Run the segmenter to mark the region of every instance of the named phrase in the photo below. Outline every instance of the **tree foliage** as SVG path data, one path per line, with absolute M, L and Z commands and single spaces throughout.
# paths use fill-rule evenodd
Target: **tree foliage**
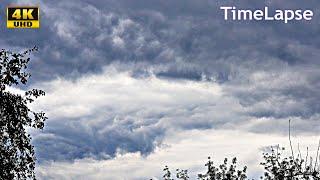
M 319 151 L 320 147 L 320 143 L 319 143 L 317 155 L 314 159 L 308 156 L 308 151 L 306 156 L 302 157 L 301 152 L 295 157 L 293 153 L 292 155 L 287 157 L 283 155 L 285 149 L 278 146 L 276 147 L 271 147 L 271 152 L 267 152 L 263 153 L 263 162 L 259 163 L 264 167 L 264 173 L 259 179 L 266 180 L 320 180 L 320 167 L 319 165 L 320 155 Z M 213 162 L 209 156 L 208 161 L 205 165 L 207 169 L 206 173 L 197 175 L 199 180 L 243 180 L 247 179 L 247 167 L 245 166 L 239 169 L 237 166 L 237 159 L 233 158 L 230 164 L 228 163 L 228 159 L 225 159 L 223 163 L 219 166 L 215 166 Z M 171 180 L 178 179 L 185 180 L 189 179 L 188 172 L 187 170 L 177 170 L 175 179 L 167 165 L 163 170 L 164 171 L 163 180 Z
M 225 158 L 223 164 L 219 165 L 218 167 L 214 166 L 214 164 L 210 157 L 208 157 L 208 161 L 205 165 L 207 168 L 207 172 L 204 174 L 199 174 L 198 177 L 201 180 L 210 180 L 214 179 L 221 180 L 242 180 L 247 178 L 246 174 L 247 168 L 246 166 L 241 169 L 237 169 L 237 159 L 235 158 L 233 158 L 231 164 L 228 164 L 228 160 L 229 159 Z
M 227 157 L 225 158 L 223 163 L 216 167 L 210 157 L 208 157 L 208 162 L 204 165 L 208 168 L 207 169 L 206 173 L 202 174 L 198 174 L 198 179 L 201 180 L 243 180 L 247 178 L 246 174 L 247 168 L 246 166 L 241 169 L 237 169 L 237 159 L 233 158 L 231 163 L 229 165 Z M 188 180 L 189 178 L 188 172 L 187 170 L 183 170 L 177 169 L 176 172 L 176 179 L 184 180 Z M 164 169 L 163 168 L 164 173 L 163 178 L 165 180 L 174 180 L 174 179 L 170 170 L 166 165 Z
M 1 115 L 0 124 L 0 179 L 8 180 L 11 179 L 35 179 L 35 160 L 34 149 L 31 143 L 31 136 L 27 133 L 26 128 L 29 127 L 40 129 L 44 128 L 44 122 L 47 118 L 43 112 L 34 112 L 27 106 L 40 96 L 45 96 L 45 91 L 34 89 L 27 91 L 22 95 L 12 93 L 8 88 L 12 86 L 21 84 L 25 86 L 30 77 L 30 73 L 26 72 L 27 66 L 30 60 L 30 53 L 37 51 L 36 47 L 21 53 L 17 53 L 5 50 L 4 49 L 0 51 L 0 111 Z
M 264 161 L 260 164 L 265 168 L 264 176 L 260 179 L 269 180 L 298 180 L 302 179 L 307 180 L 320 180 L 320 177 L 318 161 L 319 157 L 316 157 L 314 163 L 312 158 L 312 156 L 308 162 L 309 158 L 307 154 L 303 159 L 300 152 L 296 158 L 292 155 L 288 157 L 282 157 L 283 152 L 284 148 L 275 147 L 277 148 L 272 148 L 270 153 L 264 153 L 263 156 Z

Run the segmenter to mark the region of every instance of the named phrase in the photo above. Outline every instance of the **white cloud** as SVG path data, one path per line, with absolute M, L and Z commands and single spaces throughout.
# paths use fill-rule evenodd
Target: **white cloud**
M 178 80 L 174 81 L 160 79 L 153 76 L 143 79 L 132 78 L 129 72 L 119 72 L 111 67 L 105 69 L 104 74 L 94 75 L 85 75 L 79 79 L 73 80 L 58 79 L 50 82 L 36 85 L 47 91 L 47 97 L 39 99 L 37 107 L 43 109 L 53 118 L 71 118 L 81 117 L 93 114 L 97 111 L 112 109 L 114 114 L 130 114 L 130 112 L 136 112 L 136 115 L 146 115 L 150 112 L 153 113 L 163 111 L 179 111 L 187 108 L 197 108 L 198 106 L 207 105 L 213 106 L 223 102 L 219 102 L 220 98 L 224 98 L 221 88 L 218 84 L 207 82 L 198 82 Z M 185 113 L 190 113 L 186 111 Z
M 170 166 L 173 173 L 176 168 L 188 169 L 191 170 L 191 177 L 195 177 L 199 173 L 205 173 L 205 165 L 208 156 L 212 156 L 216 165 L 223 162 L 224 157 L 232 158 L 236 155 L 240 166 L 248 165 L 249 177 L 253 177 L 258 178 L 262 171 L 262 167 L 259 166 L 259 163 L 262 159 L 262 149 L 266 146 L 276 145 L 279 144 L 288 148 L 288 136 L 271 135 L 263 134 L 256 134 L 235 130 L 193 130 L 191 131 L 184 131 L 172 132 L 164 141 L 165 145 L 157 148 L 155 152 L 145 157 L 138 153 L 118 153 L 114 159 L 110 160 L 96 160 L 88 158 L 77 160 L 74 162 L 50 162 L 40 165 L 37 169 L 39 179 L 97 179 L 101 180 L 106 179 L 137 179 L 160 178 L 162 174 L 162 170 L 165 165 Z M 309 152 L 311 156 L 315 155 L 318 136 L 305 136 L 300 138 L 293 138 L 294 150 L 297 150 L 296 145 L 300 142 L 300 148 L 304 156 L 306 152 L 306 147 L 309 147 Z M 285 152 L 289 153 L 289 150 Z
M 280 134 L 286 132 L 289 117 L 293 120 L 293 125 L 299 134 L 314 134 L 320 127 L 317 122 L 318 114 L 313 114 L 309 117 L 295 115 L 301 106 L 308 110 L 308 106 L 302 106 L 297 100 L 282 93 L 271 93 L 276 89 L 287 89 L 287 85 L 279 82 L 281 78 L 270 78 L 266 73 L 254 74 L 252 80 L 249 84 L 235 85 L 231 83 L 221 84 L 205 81 L 162 79 L 150 74 L 146 77 L 138 78 L 132 76 L 132 71 L 126 70 L 126 66 L 119 64 L 106 67 L 101 74 L 87 74 L 75 79 L 59 79 L 35 85 L 47 91 L 47 96 L 40 99 L 32 106 L 36 109 L 41 109 L 48 113 L 49 118 L 45 131 L 40 134 L 35 133 L 34 140 L 40 160 L 57 160 L 82 158 L 91 156 L 101 158 L 107 155 L 112 157 L 119 148 L 129 152 L 140 152 L 144 154 L 151 153 L 162 141 L 168 132 L 178 130 L 207 129 L 237 129 L 250 132 Z M 288 78 L 282 78 L 286 82 Z
M 182 129 L 202 129 L 232 127 L 244 120 L 244 116 L 238 117 L 241 107 L 236 100 L 225 95 L 220 84 L 209 82 L 198 82 L 186 80 L 175 80 L 161 79 L 151 75 L 144 78 L 134 78 L 129 71 L 120 71 L 114 66 L 109 66 L 100 74 L 88 74 L 74 80 L 60 79 L 35 85 L 47 92 L 47 96 L 39 99 L 33 108 L 44 110 L 49 118 L 44 131 L 40 133 L 34 133 L 34 142 L 37 148 L 37 154 L 42 161 L 54 159 L 54 160 L 73 159 L 91 156 L 101 158 L 107 155 L 112 157 L 118 148 L 128 152 L 135 152 L 139 151 L 144 154 L 151 153 L 166 135 L 167 132 Z

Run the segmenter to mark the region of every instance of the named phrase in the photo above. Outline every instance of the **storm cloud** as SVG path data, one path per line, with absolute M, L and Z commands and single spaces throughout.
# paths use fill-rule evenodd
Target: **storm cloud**
M 163 1 L 159 0 L 61 1 L 14 1 L 18 4 L 39 4 L 41 11 L 41 28 L 30 30 L 16 30 L 0 28 L 0 44 L 5 48 L 16 50 L 39 46 L 39 52 L 34 54 L 29 68 L 32 74 L 30 87 L 37 87 L 47 91 L 47 96 L 36 103 L 33 108 L 45 110 L 49 117 L 44 130 L 32 133 L 42 179 L 50 178 L 55 173 L 49 168 L 55 168 L 55 164 L 69 166 L 78 161 L 111 162 L 116 161 L 119 154 L 138 154 L 144 158 L 154 155 L 177 133 L 223 131 L 227 141 L 234 137 L 228 136 L 231 130 L 238 129 L 242 134 L 253 133 L 263 137 L 269 135 L 282 136 L 287 133 L 288 120 L 291 118 L 295 133 L 303 137 L 311 135 L 316 136 L 320 129 L 319 120 L 320 57 L 319 20 L 319 3 L 315 0 L 306 3 L 297 0 L 289 1 L 249 1 L 185 0 Z M 285 24 L 277 22 L 255 21 L 224 21 L 222 12 L 219 7 L 223 5 L 232 5 L 245 8 L 258 9 L 267 6 L 273 9 L 312 9 L 315 13 L 312 21 L 302 21 Z M 11 2 L 5 1 L 0 5 L 2 9 Z M 176 135 L 181 138 L 170 145 L 183 142 L 183 137 Z M 99 179 L 98 175 L 89 177 Z M 69 176 L 77 177 L 76 173 Z M 1 13 L 0 18 L 6 18 Z M 139 172 L 137 177 L 144 174 Z M 191 144 L 187 142 L 186 148 Z

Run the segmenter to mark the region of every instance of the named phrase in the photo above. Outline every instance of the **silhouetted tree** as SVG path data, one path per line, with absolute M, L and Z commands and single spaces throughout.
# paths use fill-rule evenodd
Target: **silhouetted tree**
M 292 148 L 291 133 L 291 120 L 289 120 L 289 130 L 288 128 L 291 154 L 290 156 L 283 157 L 283 152 L 286 148 L 280 148 L 279 145 L 275 147 L 271 147 L 271 152 L 267 152 L 263 153 L 263 162 L 259 163 L 264 167 L 264 174 L 259 179 L 266 180 L 320 180 L 320 140 L 319 142 L 317 152 L 315 158 L 309 157 L 308 147 L 307 149 L 307 153 L 305 157 L 302 157 L 298 143 L 298 150 L 299 152 L 296 156 Z M 204 174 L 199 174 L 197 179 L 204 180 L 242 180 L 247 179 L 247 168 L 245 165 L 241 170 L 237 169 L 237 159 L 233 158 L 229 166 L 227 157 L 222 164 L 216 167 L 210 157 L 208 157 L 208 161 L 205 165 L 207 168 L 207 172 Z M 177 169 L 176 178 L 185 180 L 190 178 L 189 177 L 186 170 L 181 170 Z M 171 177 L 171 173 L 167 165 L 164 170 L 165 175 L 163 176 L 164 180 L 175 180 Z
M 263 153 L 264 162 L 260 164 L 264 166 L 265 171 L 264 176 L 260 179 L 269 180 L 302 180 L 300 179 L 309 180 L 320 180 L 319 168 L 318 161 L 319 157 L 317 153 L 314 163 L 311 157 L 308 163 L 309 158 L 307 154 L 305 158 L 301 157 L 301 153 L 298 154 L 296 158 L 293 156 L 285 157 L 283 158 L 282 156 L 284 148 L 275 147 L 277 148 L 272 148 L 270 153 Z
M 189 179 L 188 172 L 189 171 L 185 170 L 176 169 L 176 178 L 182 180 L 187 180 Z M 165 168 L 163 170 L 165 174 L 163 175 L 163 179 L 166 180 L 175 180 L 172 178 L 172 174 L 168 167 L 169 166 L 165 166 Z
M 224 160 L 223 164 L 222 164 L 217 167 L 214 166 L 213 162 L 210 157 L 208 157 L 208 161 L 205 165 L 207 168 L 207 172 L 204 174 L 199 174 L 198 177 L 199 179 L 204 180 L 242 180 L 247 178 L 246 173 L 247 168 L 246 166 L 240 170 L 238 169 L 237 168 L 237 159 L 235 158 L 233 158 L 231 163 L 229 166 L 228 161 L 228 160 L 226 157 Z
M 24 93 L 23 95 L 11 93 L 8 87 L 15 85 L 21 84 L 25 85 L 30 77 L 30 73 L 26 72 L 27 65 L 30 59 L 29 56 L 31 52 L 37 51 L 36 47 L 21 53 L 17 53 L 5 50 L 4 49 L 0 51 L 0 114 L 0 142 L 0 180 L 23 179 L 35 179 L 35 162 L 34 149 L 31 143 L 31 136 L 26 132 L 26 128 L 29 127 L 40 129 L 44 128 L 44 122 L 47 118 L 43 112 L 34 112 L 27 106 L 40 96 L 45 95 L 45 92 L 37 89 L 33 89 Z
M 177 172 L 176 177 L 179 179 L 184 180 L 188 180 L 189 178 L 188 174 L 188 170 L 183 170 L 177 169 L 176 172 Z
M 295 158 L 293 153 L 291 156 L 286 157 L 282 157 L 285 149 L 278 146 L 276 148 L 272 147 L 270 152 L 263 153 L 264 162 L 260 163 L 264 167 L 265 171 L 263 175 L 259 178 L 265 180 L 320 180 L 320 164 L 319 166 L 320 154 L 319 152 L 320 148 L 320 141 L 317 154 L 315 158 L 309 157 L 308 154 L 303 158 L 300 152 Z M 228 159 L 224 160 L 223 164 L 216 167 L 209 156 L 208 161 L 205 165 L 207 168 L 207 172 L 204 174 L 199 174 L 198 177 L 199 180 L 242 180 L 247 179 L 247 168 L 245 165 L 243 168 L 237 169 L 237 159 L 233 158 L 231 163 L 228 165 Z M 186 170 L 181 170 L 177 169 L 176 178 L 177 179 L 187 180 L 189 177 Z M 167 165 L 163 170 L 165 173 L 163 176 L 164 180 L 174 180 L 173 176 L 169 169 Z
M 165 168 L 163 170 L 165 174 L 163 175 L 163 179 L 166 180 L 173 180 L 171 177 L 171 172 L 168 167 L 169 166 L 165 166 Z

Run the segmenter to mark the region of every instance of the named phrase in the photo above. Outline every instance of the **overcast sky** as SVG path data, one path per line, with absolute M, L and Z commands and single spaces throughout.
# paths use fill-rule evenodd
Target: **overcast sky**
M 312 152 L 317 144 L 320 127 L 319 121 L 320 101 L 320 31 L 319 0 L 281 0 L 256 1 L 242 0 L 86 0 L 24 1 L 20 0 L 13 4 L 40 5 L 40 29 L 12 29 L 0 28 L 0 46 L 18 51 L 38 45 L 39 51 L 34 54 L 30 63 L 31 80 L 28 88 L 37 87 L 46 91 L 48 95 L 34 104 L 32 108 L 44 110 L 49 118 L 43 131 L 31 131 L 38 161 L 37 172 L 39 179 L 137 179 L 160 178 L 164 165 L 169 165 L 174 170 L 178 168 L 188 168 L 191 172 L 191 177 L 195 177 L 197 173 L 205 171 L 204 163 L 209 155 L 219 162 L 224 157 L 237 156 L 241 164 L 247 164 L 250 177 L 260 177 L 259 161 L 264 147 L 277 144 L 287 146 L 288 120 L 292 120 L 295 147 L 299 142 L 301 150 L 309 146 Z M 234 5 L 238 7 L 255 9 L 267 6 L 273 9 L 312 9 L 315 14 L 313 20 L 287 23 L 254 21 L 224 21 L 223 12 L 218 8 L 223 5 Z M 5 13 L 1 13 L 1 25 L 5 27 Z M 5 0 L 0 6 L 4 10 L 10 2 Z

